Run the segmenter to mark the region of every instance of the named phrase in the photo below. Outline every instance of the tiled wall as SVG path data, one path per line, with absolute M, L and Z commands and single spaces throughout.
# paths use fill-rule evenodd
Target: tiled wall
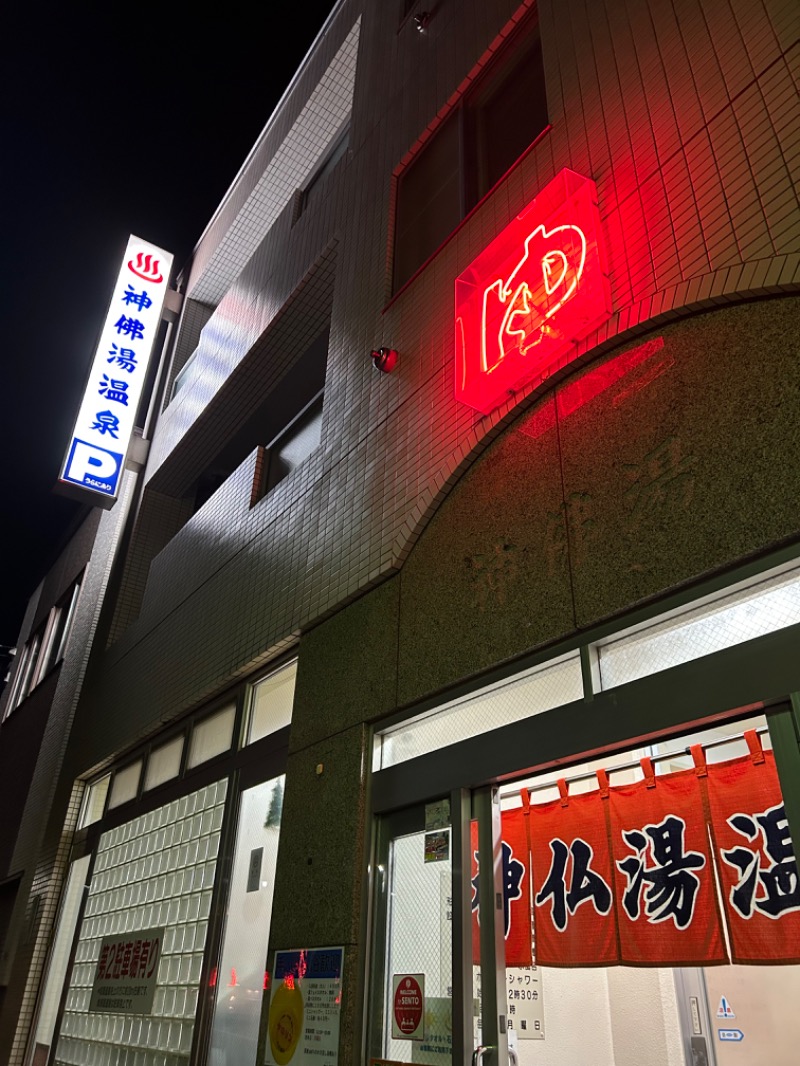
M 110 572 L 119 533 L 125 517 L 133 485 L 133 475 L 127 473 L 116 507 L 89 519 L 96 531 L 91 559 L 86 567 L 64 660 L 59 671 L 13 855 L 10 869 L 24 872 L 11 926 L 21 934 L 8 955 L 13 961 L 4 1019 L 12 1018 L 18 1029 L 12 1043 L 5 1030 L 0 1034 L 1 1048 L 10 1047 L 9 1064 L 21 1063 L 28 1027 L 33 1017 L 40 978 L 48 950 L 80 800 L 80 789 L 72 787 L 72 778 L 61 780 L 66 748 Z M 74 575 L 81 570 L 90 543 L 80 530 L 54 570 Z M 24 714 L 24 701 L 15 713 Z M 13 1016 L 12 994 L 16 1002 L 16 1012 Z
M 332 240 L 337 243 L 322 448 L 268 498 L 249 509 L 254 455 L 154 559 L 140 615 L 108 653 L 104 679 L 85 700 L 85 712 L 98 718 L 97 753 L 112 750 L 217 691 L 290 643 L 299 631 L 398 569 L 440 500 L 510 414 L 505 408 L 482 418 L 453 400 L 453 279 L 520 209 L 565 166 L 594 179 L 609 257 L 613 317 L 579 346 L 587 359 L 654 325 L 740 298 L 797 289 L 800 282 L 800 229 L 796 190 L 800 145 L 796 101 L 798 12 L 792 0 L 611 0 L 589 5 L 580 0 L 543 0 L 538 4 L 552 129 L 388 308 L 393 173 L 427 129 L 457 101 L 456 89 L 468 86 L 524 9 L 511 0 L 443 0 L 423 35 L 409 23 L 400 30 L 383 2 L 343 3 L 330 40 L 342 41 L 361 13 L 350 150 L 327 181 L 326 194 L 291 227 L 291 204 L 284 208 L 245 274 L 251 306 L 271 306 L 261 342 L 265 354 L 282 307 Z M 223 392 L 237 396 L 250 335 L 236 350 L 239 370 L 226 384 L 213 379 L 226 352 L 205 345 L 195 368 L 213 382 L 208 405 L 185 418 L 167 408 L 155 440 L 149 476 L 154 487 L 184 483 L 209 438 L 230 430 L 231 407 L 217 401 Z M 368 352 L 381 344 L 399 349 L 399 368 L 388 377 L 374 373 Z M 207 248 L 188 285 L 189 297 L 202 291 Z M 112 720 L 100 712 L 113 700 L 121 714 Z

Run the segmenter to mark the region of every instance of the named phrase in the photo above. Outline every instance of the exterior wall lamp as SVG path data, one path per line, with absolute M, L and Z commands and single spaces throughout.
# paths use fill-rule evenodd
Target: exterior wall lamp
M 388 347 L 381 347 L 371 351 L 370 355 L 374 368 L 383 373 L 390 373 L 395 367 L 397 362 L 398 354 L 396 350 Z

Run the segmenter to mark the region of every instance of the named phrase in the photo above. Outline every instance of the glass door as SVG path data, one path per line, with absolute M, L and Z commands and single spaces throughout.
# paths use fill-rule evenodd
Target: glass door
M 219 963 L 210 976 L 214 993 L 214 1006 L 207 1063 L 211 1066 L 254 1066 L 257 1058 L 257 1048 L 279 840 L 285 777 L 280 776 L 241 791 L 235 846 Z
M 477 1003 L 473 982 L 470 931 L 469 841 L 470 795 L 463 789 L 428 804 L 399 811 L 380 818 L 372 865 L 374 892 L 373 946 L 369 1014 L 368 1052 L 370 1059 L 433 1066 L 448 1066 L 471 1059 Z

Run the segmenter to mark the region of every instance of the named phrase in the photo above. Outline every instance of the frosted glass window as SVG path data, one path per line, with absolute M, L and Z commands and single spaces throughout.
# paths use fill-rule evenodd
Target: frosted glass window
M 602 688 L 607 689 L 701 657 L 776 631 L 800 621 L 800 573 L 795 569 L 729 594 L 650 626 L 645 629 L 599 646 L 598 651 Z
M 53 1036 L 64 981 L 67 971 L 68 963 L 91 856 L 87 855 L 71 864 L 62 898 L 52 950 L 47 969 L 36 1026 L 35 1041 L 35 1057 L 37 1061 L 46 1059 Z
M 297 668 L 295 662 L 254 685 L 252 691 L 250 717 L 246 743 L 251 743 L 290 724 L 291 720 Z
M 582 698 L 583 692 L 581 667 L 578 652 L 517 677 L 511 681 L 483 690 L 468 698 L 435 710 L 424 717 L 382 734 L 377 757 L 379 764 L 374 769 L 382 769 L 446 746 Z
M 68 986 L 53 1066 L 189 1066 L 227 786 L 223 779 L 107 831 L 100 837 Z M 164 929 L 153 1007 L 148 1015 L 89 1011 L 92 991 L 104 939 L 119 935 Z
M 256 1064 L 259 1025 L 264 984 L 285 778 L 281 777 L 242 791 L 235 850 L 216 989 L 209 1058 L 209 1064 Z
M 188 767 L 192 768 L 230 749 L 232 740 L 236 709 L 235 705 L 231 705 L 197 723 L 193 729 L 191 738 L 188 762 Z
M 147 761 L 144 790 L 151 789 L 178 776 L 180 769 L 184 740 L 183 736 L 178 736 L 167 743 L 151 751 Z
M 143 761 L 139 760 L 134 763 L 114 773 L 109 802 L 109 809 L 116 807 L 135 798 L 137 794 Z
M 101 819 L 104 811 L 106 798 L 111 778 L 109 773 L 102 778 L 88 785 L 84 794 L 82 809 L 79 819 L 78 827 L 83 828 Z

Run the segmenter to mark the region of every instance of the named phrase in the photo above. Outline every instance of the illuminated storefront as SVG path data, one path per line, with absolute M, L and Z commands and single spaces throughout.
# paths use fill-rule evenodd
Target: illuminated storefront
M 80 655 L 60 732 L 47 729 L 13 858 L 9 911 L 19 938 L 3 953 L 0 1046 L 11 1066 L 369 1066 L 374 1063 L 456 1066 L 793 1066 L 800 1035 L 800 902 L 794 837 L 800 832 L 800 277 L 791 4 L 504 2 L 421 5 L 340 0 L 179 277 L 182 304 L 156 377 L 159 387 L 121 488 L 79 584 Z M 147 285 L 126 261 L 86 408 L 101 450 L 128 382 L 122 336 Z M 45 635 L 58 633 L 58 612 L 32 622 L 2 739 L 41 701 Z M 78 482 L 104 461 L 79 447 Z
M 626 1062 L 736 1064 L 792 1063 L 799 1030 L 787 1006 L 800 989 L 800 879 L 776 763 L 797 810 L 797 701 L 776 701 L 762 711 L 750 697 L 790 640 L 756 640 L 797 612 L 800 572 L 797 568 L 597 645 L 596 690 L 586 689 L 578 651 L 507 677 L 378 734 L 372 800 L 380 815 L 373 856 L 374 926 L 368 1048 L 373 1060 L 430 1064 L 464 1061 L 564 1064 L 585 1061 L 612 1066 Z M 394 987 L 408 973 L 424 988 L 424 1022 L 410 1039 L 395 1026 Z M 605 754 L 576 751 L 575 738 L 588 732 L 604 737 Z M 722 689 L 738 687 L 747 704 L 724 711 Z M 634 722 L 641 738 L 634 744 L 616 742 Z M 784 1019 L 778 1032 L 769 1020 L 777 1009 Z M 451 787 L 435 795 L 432 780 Z M 541 769 L 519 773 L 526 762 Z

